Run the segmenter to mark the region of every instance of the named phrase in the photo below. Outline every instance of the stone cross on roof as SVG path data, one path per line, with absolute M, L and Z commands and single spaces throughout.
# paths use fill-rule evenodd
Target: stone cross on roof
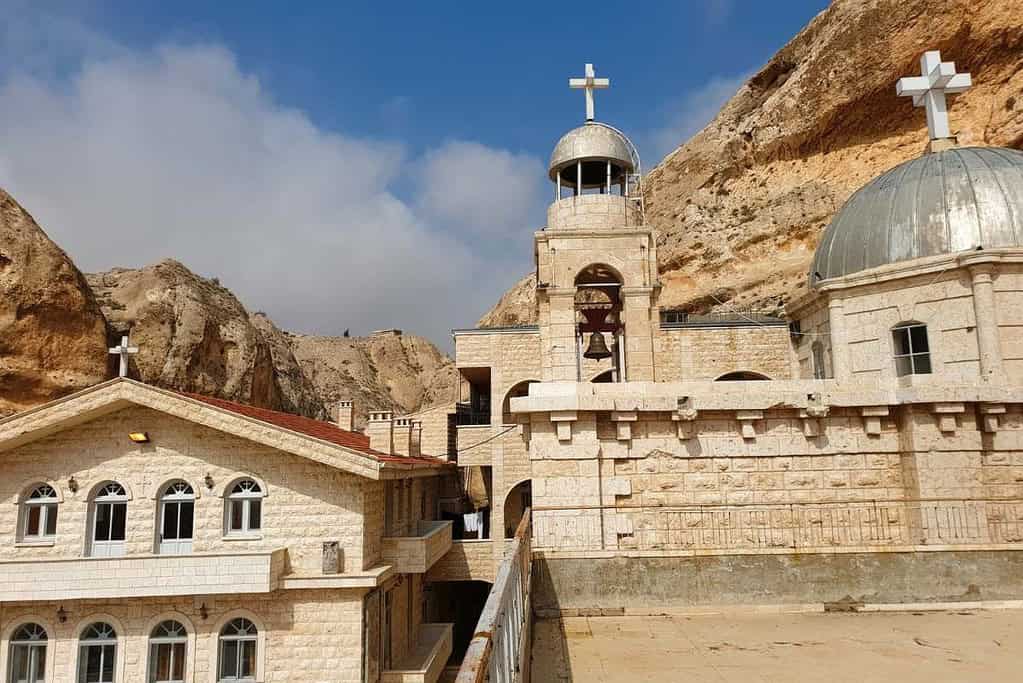
M 129 335 L 123 335 L 120 344 L 117 346 L 109 348 L 109 355 L 120 355 L 119 377 L 127 377 L 128 373 L 129 359 L 130 355 L 137 354 L 139 349 L 129 345 Z
M 941 62 L 940 51 L 927 51 L 921 58 L 921 76 L 900 78 L 896 86 L 897 96 L 913 96 L 914 106 L 926 108 L 929 133 L 932 140 L 947 138 L 951 137 L 945 95 L 964 92 L 973 85 L 970 73 L 956 73 L 954 62 Z
M 593 64 L 587 63 L 585 66 L 585 77 L 581 78 L 569 78 L 569 85 L 571 89 L 584 89 L 586 100 L 586 120 L 591 121 L 595 119 L 594 110 L 594 104 L 593 91 L 596 89 L 606 89 L 610 87 L 610 81 L 606 78 L 596 78 Z

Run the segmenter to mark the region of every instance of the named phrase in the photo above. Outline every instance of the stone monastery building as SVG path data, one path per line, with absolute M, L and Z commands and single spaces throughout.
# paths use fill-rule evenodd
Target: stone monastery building
M 900 80 L 897 93 L 926 108 L 931 138 L 926 152 L 873 180 L 852 196 L 823 235 L 810 271 L 810 294 L 788 305 L 785 319 L 748 311 L 703 315 L 660 309 L 656 233 L 644 223 L 639 156 L 625 134 L 593 118 L 593 89 L 609 85 L 591 70 L 571 83 L 587 93 L 587 121 L 557 142 L 548 170 L 555 192 L 545 227 L 535 233 L 537 326 L 454 331 L 456 363 L 463 381 L 461 401 L 407 416 L 373 412 L 364 434 L 353 430 L 351 402 L 342 403 L 333 424 L 155 388 L 122 377 L 0 422 L 0 673 L 10 682 L 219 681 L 452 681 L 474 634 L 522 665 L 514 646 L 497 647 L 498 629 L 479 628 L 512 571 L 506 558 L 530 540 L 516 642 L 528 642 L 529 608 L 538 613 L 643 613 L 701 604 L 870 602 L 1017 597 L 1023 580 L 1023 201 L 1023 153 L 1011 149 L 958 147 L 948 131 L 944 96 L 970 86 L 969 78 L 931 51 L 922 58 L 922 76 Z

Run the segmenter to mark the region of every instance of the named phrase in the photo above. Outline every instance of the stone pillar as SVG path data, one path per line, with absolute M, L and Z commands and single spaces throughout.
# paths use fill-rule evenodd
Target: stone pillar
M 354 404 L 352 400 L 342 400 L 337 402 L 336 415 L 336 422 L 341 429 L 350 431 L 354 431 L 355 427 L 354 422 Z
M 626 354 L 625 372 L 627 381 L 654 381 L 653 339 L 651 332 L 652 287 L 622 287 L 621 291 L 623 308 L 622 312 L 624 327 Z
M 370 440 L 370 448 L 386 454 L 394 454 L 394 440 L 392 412 L 388 411 L 370 411 L 366 432 Z
M 550 359 L 549 375 L 544 379 L 548 381 L 577 381 L 578 376 L 577 355 L 575 296 L 575 288 L 560 288 L 548 290 L 549 312 L 549 333 L 546 346 L 543 350 Z
M 829 300 L 829 323 L 833 378 L 839 381 L 844 381 L 851 378 L 851 371 L 849 357 L 849 349 L 843 301 L 832 296 Z
M 972 289 L 979 357 L 980 375 L 983 381 L 999 381 L 1003 376 L 1003 368 L 992 276 L 993 268 L 989 263 L 971 267 Z

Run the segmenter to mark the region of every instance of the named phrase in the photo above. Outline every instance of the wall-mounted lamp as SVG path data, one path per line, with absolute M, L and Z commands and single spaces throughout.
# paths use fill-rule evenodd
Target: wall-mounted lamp
M 56 614 L 57 618 L 60 623 L 65 623 L 68 617 L 68 613 L 61 604 L 58 609 Z
M 67 481 L 67 486 L 70 492 L 74 494 L 79 490 L 79 486 L 73 474 Z
M 135 443 L 147 443 L 151 441 L 147 432 L 131 432 L 128 436 L 131 441 Z
M 202 619 L 206 620 L 209 616 L 207 607 L 204 601 L 199 608 L 199 613 Z
M 208 490 L 213 490 L 215 483 L 211 475 L 207 473 L 204 478 L 204 483 Z

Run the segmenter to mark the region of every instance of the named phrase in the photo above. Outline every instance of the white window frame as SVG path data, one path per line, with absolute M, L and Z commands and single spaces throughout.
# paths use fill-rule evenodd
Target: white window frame
M 931 353 L 929 336 L 927 324 L 913 321 L 897 324 L 892 328 L 893 360 L 894 358 L 896 376 L 901 377 L 916 375 L 933 374 L 933 358 Z M 919 351 L 914 348 L 912 329 L 923 328 L 926 349 Z M 906 346 L 908 349 L 908 353 L 898 353 L 899 347 L 898 335 L 905 335 Z M 926 359 L 927 371 L 919 370 L 918 365 L 924 357 Z M 900 361 L 905 360 L 908 364 L 908 373 L 900 370 Z
M 233 683 L 239 681 L 254 681 L 261 680 L 261 637 L 262 629 L 254 621 L 242 615 L 229 618 L 220 628 L 217 633 L 215 680 L 219 683 Z M 234 642 L 240 644 L 235 653 L 235 670 L 236 674 L 240 671 L 242 659 L 242 643 L 252 643 L 254 650 L 254 669 L 249 676 L 224 676 L 223 671 L 225 643 Z M 227 634 L 228 629 L 233 627 L 236 623 L 242 621 L 246 622 L 251 630 L 243 634 Z
M 163 486 L 159 502 L 159 513 L 157 517 L 157 553 L 162 554 L 186 554 L 191 552 L 195 533 L 195 509 L 197 497 L 192 486 L 183 480 L 177 480 Z M 168 505 L 177 505 L 177 514 L 176 537 L 168 541 L 163 535 Z M 181 507 L 183 503 L 192 503 L 191 524 L 191 536 L 186 539 L 181 538 Z
M 95 557 L 104 557 L 123 556 L 127 541 L 128 515 L 128 503 L 130 496 L 126 488 L 120 483 L 113 481 L 108 481 L 98 487 L 90 502 L 89 530 L 90 556 Z M 96 538 L 100 506 L 109 506 L 110 526 L 107 533 L 108 538 L 100 539 Z M 123 506 L 125 518 L 124 539 L 112 539 L 115 506 Z
M 18 528 L 17 541 L 28 544 L 52 544 L 56 536 L 56 525 L 58 517 L 58 507 L 61 501 L 59 494 L 55 488 L 45 482 L 34 485 L 22 501 L 21 508 L 21 518 Z M 28 531 L 33 510 L 39 510 L 38 533 L 32 534 Z M 47 533 L 47 528 L 51 525 L 52 520 L 53 533 Z
M 81 631 L 78 641 L 78 664 L 75 679 L 77 683 L 90 683 L 85 680 L 88 657 L 88 648 L 95 647 L 101 647 L 101 663 L 105 662 L 107 654 L 105 647 L 113 647 L 112 658 L 112 675 L 109 681 L 102 680 L 94 683 L 114 683 L 118 680 L 120 645 L 117 627 L 104 619 L 97 619 L 88 623 Z M 84 637 L 87 631 L 97 626 L 102 626 L 107 628 L 112 637 Z
M 224 536 L 230 538 L 261 538 L 265 512 L 262 500 L 266 497 L 265 487 L 253 477 L 243 477 L 233 481 L 225 492 L 224 501 Z M 241 505 L 241 528 L 234 529 L 232 523 L 235 504 Z M 254 502 L 259 508 L 259 527 L 252 528 L 252 511 L 255 506 Z
M 11 634 L 7 648 L 8 654 L 5 680 L 11 683 L 44 683 L 47 679 L 46 673 L 51 662 L 48 657 L 49 651 L 49 632 L 45 626 L 35 621 L 20 621 Z M 28 679 L 15 679 L 14 664 L 16 660 L 16 651 L 22 648 L 26 649 L 29 660 Z M 37 637 L 18 638 L 19 632 L 29 627 L 36 627 L 34 633 Z M 40 664 L 43 670 L 41 677 L 39 673 Z
M 176 618 L 172 617 L 166 619 L 162 619 L 150 630 L 148 644 L 147 667 L 147 673 L 146 682 L 151 683 L 183 683 L 189 679 L 189 668 L 190 640 L 188 627 Z M 161 645 L 182 645 L 181 678 L 158 679 L 156 670 L 157 664 L 157 654 Z M 155 635 L 167 623 L 171 623 L 180 628 L 180 633 L 175 635 Z M 170 672 L 174 672 L 175 652 L 172 647 Z

